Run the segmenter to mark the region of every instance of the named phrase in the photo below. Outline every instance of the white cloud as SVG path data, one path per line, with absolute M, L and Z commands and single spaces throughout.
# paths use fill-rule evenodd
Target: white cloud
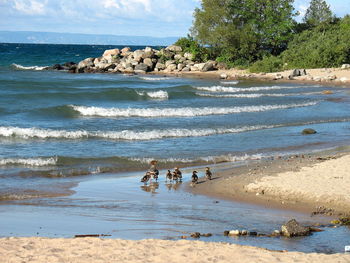
M 46 8 L 47 0 L 43 1 L 31 0 L 14 0 L 13 2 L 13 6 L 17 11 L 30 15 L 42 15 L 46 13 Z

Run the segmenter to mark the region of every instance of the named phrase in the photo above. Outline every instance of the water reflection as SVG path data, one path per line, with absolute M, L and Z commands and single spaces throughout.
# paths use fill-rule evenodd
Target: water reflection
M 148 185 L 146 184 L 141 186 L 141 189 L 146 192 L 149 192 L 153 194 L 157 194 L 157 190 L 159 189 L 159 183 L 157 182 L 153 182 Z

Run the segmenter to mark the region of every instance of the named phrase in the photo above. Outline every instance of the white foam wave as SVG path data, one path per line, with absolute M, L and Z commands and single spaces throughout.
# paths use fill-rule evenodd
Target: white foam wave
M 220 83 L 224 85 L 236 85 L 240 82 L 238 81 L 221 81 Z
M 284 86 L 272 86 L 256 87 L 242 88 L 232 87 L 216 86 L 212 86 L 210 87 L 194 87 L 198 90 L 213 92 L 223 92 L 228 93 L 226 92 L 233 93 L 242 92 L 261 91 L 275 90 L 288 89 L 294 89 L 298 87 Z
M 10 158 L 0 159 L 0 166 L 12 165 L 16 165 L 35 166 L 39 167 L 44 166 L 49 166 L 56 165 L 57 163 L 57 159 L 56 157 L 53 157 L 49 158 Z
M 97 132 L 79 131 L 53 130 L 48 129 L 32 128 L 4 127 L 0 127 L 0 136 L 5 137 L 15 137 L 25 139 L 35 138 L 42 139 L 72 139 L 95 138 L 99 138 L 117 140 L 150 140 L 166 138 L 193 137 L 210 136 L 210 135 L 230 133 L 236 133 L 262 129 L 274 128 L 276 126 L 247 126 L 236 128 L 196 129 L 171 129 L 159 130 L 137 131 L 128 130 L 118 131 L 95 131 Z
M 167 80 L 174 79 L 170 77 L 147 77 L 143 76 L 138 78 L 141 78 L 139 79 L 150 81 L 158 81 Z
M 48 67 L 46 66 L 24 66 L 17 64 L 13 63 L 15 64 L 12 64 L 12 66 L 18 69 L 23 70 L 35 70 L 39 71 L 44 69 Z
M 107 108 L 97 107 L 79 106 L 71 105 L 72 108 L 83 116 L 110 117 L 146 117 L 150 118 L 163 117 L 193 117 L 197 116 L 218 115 L 222 115 L 238 113 L 249 112 L 260 112 L 273 110 L 312 106 L 317 104 L 317 101 L 310 102 L 297 104 L 273 105 L 245 106 L 237 107 L 212 107 L 194 108 L 190 107 L 180 108 Z
M 154 99 L 160 99 L 165 100 L 169 98 L 169 96 L 167 92 L 162 90 L 158 90 L 160 91 L 147 92 L 143 91 L 136 91 L 139 96 L 147 96 Z
M 56 130 L 36 128 L 26 128 L 12 127 L 8 127 L 0 126 L 0 136 L 5 137 L 17 137 L 25 139 L 33 138 L 44 139 L 51 138 L 60 139 L 58 138 L 75 139 L 86 138 L 90 135 L 87 131 L 76 131 Z
M 222 98 L 250 98 L 269 97 L 284 97 L 309 95 L 322 94 L 319 92 L 299 93 L 287 93 L 283 94 L 275 93 L 267 94 L 269 93 L 263 93 L 237 94 L 219 94 L 207 93 L 203 93 L 197 92 L 196 95 L 199 96 L 205 97 Z

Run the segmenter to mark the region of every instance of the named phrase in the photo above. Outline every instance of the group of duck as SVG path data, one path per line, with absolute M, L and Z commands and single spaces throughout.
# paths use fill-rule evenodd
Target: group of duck
M 150 182 L 153 180 L 158 181 L 159 175 L 159 171 L 156 167 L 157 161 L 153 161 L 152 160 L 150 169 L 146 172 L 146 174 L 142 177 L 141 182 L 146 184 L 149 180 Z M 175 182 L 181 182 L 182 180 L 182 173 L 179 169 L 178 167 L 175 167 L 173 171 L 169 170 L 167 170 L 166 177 L 166 181 Z M 212 179 L 212 172 L 211 172 L 209 167 L 205 167 L 205 177 L 208 181 Z M 197 171 L 193 171 L 192 174 L 191 180 L 192 184 L 197 184 L 198 182 L 198 178 Z

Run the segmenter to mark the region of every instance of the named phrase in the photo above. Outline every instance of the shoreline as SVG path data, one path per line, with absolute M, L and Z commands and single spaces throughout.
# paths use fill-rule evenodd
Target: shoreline
M 211 197 L 220 199 L 259 205 L 263 207 L 302 212 L 312 214 L 320 214 L 332 217 L 345 216 L 350 214 L 350 204 L 343 200 L 331 200 L 326 201 L 319 197 L 308 196 L 301 191 L 285 188 L 281 190 L 279 185 L 275 185 L 269 186 L 268 182 L 262 186 L 259 184 L 263 181 L 267 181 L 270 179 L 279 178 L 287 173 L 294 174 L 302 173 L 304 169 L 310 169 L 311 171 L 320 165 L 327 166 L 329 161 L 350 157 L 349 153 L 344 153 L 328 154 L 318 153 L 310 155 L 307 154 L 295 155 L 285 158 L 270 160 L 265 160 L 238 167 L 230 168 L 226 170 L 215 173 L 212 181 L 207 181 L 200 177 L 199 184 L 194 187 L 187 186 L 187 190 L 195 194 L 206 195 Z M 300 176 L 300 185 L 305 184 L 305 177 Z M 328 189 L 322 188 L 319 192 L 326 193 Z

